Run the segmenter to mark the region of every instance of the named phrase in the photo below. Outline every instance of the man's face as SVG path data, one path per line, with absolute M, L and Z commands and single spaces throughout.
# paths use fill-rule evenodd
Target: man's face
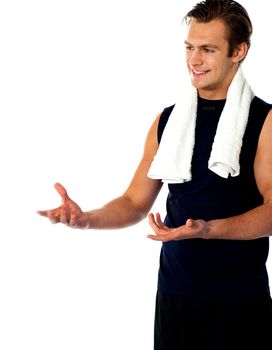
M 188 34 L 185 42 L 186 50 L 186 60 L 190 75 L 192 84 L 198 90 L 200 97 L 211 99 L 222 99 L 226 98 L 228 88 L 238 68 L 237 61 L 232 57 L 228 57 L 228 49 L 229 49 L 227 28 L 224 22 L 219 19 L 213 20 L 207 23 L 198 23 L 192 19 L 188 27 Z

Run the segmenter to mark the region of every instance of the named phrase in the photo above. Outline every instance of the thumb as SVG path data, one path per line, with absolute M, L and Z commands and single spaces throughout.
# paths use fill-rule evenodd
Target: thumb
M 192 219 L 188 219 L 186 222 L 186 226 L 191 228 L 192 226 L 193 228 L 193 223 L 194 223 Z
M 68 198 L 69 198 L 68 194 L 65 188 L 59 183 L 55 183 L 55 185 L 54 186 L 57 191 L 61 197 L 63 202 Z

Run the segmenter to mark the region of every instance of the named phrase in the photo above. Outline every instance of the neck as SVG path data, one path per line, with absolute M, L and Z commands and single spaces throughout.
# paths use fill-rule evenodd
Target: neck
M 204 92 L 200 90 L 198 90 L 198 93 L 199 97 L 200 97 L 207 100 L 225 100 L 227 96 L 227 91 L 221 93 L 210 91 L 206 92 L 206 91 Z

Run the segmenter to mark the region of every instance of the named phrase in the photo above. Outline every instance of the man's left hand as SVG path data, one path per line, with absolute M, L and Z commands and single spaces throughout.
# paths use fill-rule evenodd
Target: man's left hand
M 150 225 L 155 234 L 148 235 L 147 237 L 155 241 L 167 242 L 173 240 L 178 240 L 194 238 L 204 238 L 204 234 L 208 231 L 209 226 L 207 221 L 202 220 L 198 220 L 188 219 L 185 224 L 179 227 L 175 228 L 170 228 L 163 224 L 160 214 L 156 212 L 156 216 L 151 213 L 148 216 Z

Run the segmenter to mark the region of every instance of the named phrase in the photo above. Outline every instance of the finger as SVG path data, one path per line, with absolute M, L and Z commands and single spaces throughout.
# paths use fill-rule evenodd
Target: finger
M 71 211 L 70 216 L 69 226 L 75 228 L 80 227 L 80 222 L 78 222 L 77 212 L 74 207 L 73 209 L 72 207 Z
M 174 229 L 167 228 L 167 230 L 161 229 L 160 228 L 160 232 L 155 234 L 151 234 L 146 237 L 149 238 L 155 241 L 167 242 L 173 240 L 175 240 L 177 236 L 177 231 L 178 230 Z
M 38 214 L 41 216 L 45 217 L 49 219 L 53 217 L 56 217 L 56 214 L 55 214 L 58 209 L 57 207 L 56 209 L 50 210 L 42 210 L 44 211 L 38 210 L 37 213 Z
M 65 201 L 64 204 L 61 206 L 60 211 L 60 222 L 64 224 L 67 224 L 69 220 L 68 219 L 68 209 L 66 203 L 65 205 Z
M 151 213 L 148 215 L 149 219 L 149 224 L 154 232 L 156 234 L 154 235 L 149 235 L 146 237 L 153 239 L 151 238 L 156 237 L 155 241 L 156 240 L 163 241 L 168 238 L 167 237 L 169 231 L 168 227 L 166 230 L 164 227 L 160 227 L 156 221 L 155 220 L 154 214 Z
M 38 210 L 37 213 L 38 214 L 45 217 L 48 217 L 49 213 L 51 216 L 54 212 L 54 215 L 56 212 L 57 214 L 60 208 L 58 207 L 53 209 L 47 210 Z
M 40 211 L 42 210 L 38 210 L 37 213 L 38 214 L 41 216 L 46 217 L 48 217 L 48 211 L 46 210 Z
M 193 228 L 193 220 L 192 219 L 188 219 L 186 222 L 186 226 L 191 228 L 192 226 Z
M 63 201 L 64 202 L 68 197 L 69 199 L 68 194 L 65 188 L 60 183 L 56 183 L 54 186 L 57 191 L 61 197 Z
M 69 224 L 70 227 L 76 228 L 77 224 L 76 226 L 76 215 L 72 214 L 71 213 Z
M 149 234 L 148 236 L 147 234 L 147 238 L 148 238 L 155 241 L 162 241 L 162 237 L 158 235 L 153 235 Z
M 155 235 L 147 235 L 147 239 L 148 238 L 154 241 L 167 242 L 171 240 L 171 236 L 166 234 L 162 235 L 163 234 L 157 234 Z
M 149 221 L 149 225 L 150 225 L 154 232 L 159 233 L 159 229 L 160 229 L 155 220 L 154 214 L 153 213 L 149 213 L 148 216 Z
M 59 223 L 59 215 L 56 215 L 56 212 L 54 210 L 50 210 L 47 212 L 47 216 L 51 223 L 54 224 Z
M 169 228 L 162 222 L 160 213 L 156 213 L 156 220 L 157 224 L 159 227 L 164 229 L 165 230 L 169 230 Z

